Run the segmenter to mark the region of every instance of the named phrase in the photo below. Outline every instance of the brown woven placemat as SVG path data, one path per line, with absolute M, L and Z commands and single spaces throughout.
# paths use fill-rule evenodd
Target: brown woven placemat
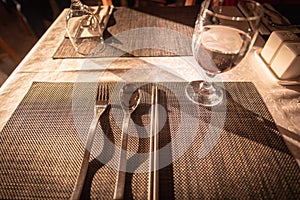
M 193 31 L 193 26 L 190 25 L 195 23 L 198 7 L 174 8 L 163 9 L 161 8 L 145 9 L 141 11 L 123 7 L 117 7 L 113 12 L 107 25 L 107 29 L 104 33 L 106 47 L 104 51 L 99 51 L 95 52 L 91 55 L 82 55 L 76 52 L 68 38 L 64 38 L 64 39 L 54 54 L 52 58 L 73 58 L 96 57 L 117 57 L 124 56 L 128 57 L 135 56 L 183 56 L 192 55 L 191 44 L 191 39 Z M 150 10 L 156 10 L 154 12 Z
M 160 163 L 167 162 L 190 141 L 192 133 L 196 131 L 195 138 L 192 138 L 192 143 L 182 156 L 159 171 L 159 199 L 199 199 L 208 198 L 221 199 L 225 198 L 268 199 L 300 199 L 300 170 L 281 137 L 271 116 L 252 83 L 240 82 L 224 83 L 227 97 L 226 106 L 214 109 L 207 109 L 193 105 L 185 96 L 185 83 L 164 83 L 159 86 L 159 101 L 161 105 L 167 112 L 167 118 L 159 134 L 160 140 L 160 148 L 168 147 L 169 143 L 178 135 L 180 139 L 176 141 L 160 155 Z M 0 134 L 0 199 L 66 199 L 70 197 L 80 166 L 83 154 L 83 148 L 79 133 L 87 132 L 92 115 L 96 83 L 34 83 Z M 120 107 L 117 103 L 112 103 L 103 115 L 98 126 L 95 142 L 87 179 L 84 191 L 83 198 L 100 199 L 112 199 L 116 175 L 116 170 L 107 165 L 102 161 L 110 161 L 115 151 L 107 142 L 103 142 L 103 134 L 108 138 L 110 142 L 118 146 L 120 142 L 120 127 L 122 119 L 122 112 Z M 133 121 L 140 126 L 130 126 L 130 132 L 137 131 L 139 135 L 147 134 L 146 126 L 149 125 L 150 85 L 146 84 L 142 86 L 143 95 L 141 103 L 132 117 Z M 126 190 L 125 194 L 127 199 L 147 199 L 148 173 L 128 173 L 126 179 Z M 221 133 L 214 148 L 204 157 L 198 156 L 208 131 L 212 128 L 220 129 Z M 139 138 L 131 136 L 129 142 L 129 150 L 134 153 L 144 153 L 149 151 L 149 143 L 148 138 Z M 128 161 L 129 165 L 144 168 L 148 166 L 138 166 L 144 161 L 133 155 Z M 224 127 L 220 121 L 225 111 L 225 117 Z M 112 89 L 116 83 L 108 83 Z M 119 99 L 111 99 L 112 102 L 117 102 Z M 181 131 L 180 126 L 188 127 Z M 104 149 L 98 152 L 97 148 Z

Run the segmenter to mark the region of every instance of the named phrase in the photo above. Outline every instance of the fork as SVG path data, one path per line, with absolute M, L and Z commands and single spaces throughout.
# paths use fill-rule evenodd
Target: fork
M 99 121 L 100 117 L 106 109 L 109 102 L 109 92 L 108 85 L 104 85 L 100 84 L 101 85 L 98 85 L 97 93 L 95 101 L 94 110 L 94 116 L 89 129 L 88 136 L 85 147 L 85 150 L 82 162 L 80 171 L 78 176 L 70 199 L 75 200 L 81 199 L 80 198 L 85 180 L 88 168 L 90 153 L 92 146 L 98 121 Z

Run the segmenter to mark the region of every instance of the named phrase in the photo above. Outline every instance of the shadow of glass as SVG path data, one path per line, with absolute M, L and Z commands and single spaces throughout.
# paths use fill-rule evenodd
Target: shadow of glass
M 243 105 L 232 97 L 229 91 L 226 91 L 226 117 L 224 127 L 217 127 L 223 129 L 229 133 L 231 133 L 256 143 L 261 144 L 276 151 L 286 154 L 291 154 L 286 145 L 276 126 L 275 122 L 270 120 L 272 118 L 266 107 L 262 110 L 266 111 L 262 113 L 257 113 L 244 107 Z M 205 123 L 210 123 L 211 118 L 200 118 L 200 120 L 204 120 Z M 211 112 L 210 108 L 204 108 L 210 112 Z M 214 109 L 214 112 L 218 112 L 218 109 Z M 225 105 L 218 105 L 220 108 Z M 218 126 L 218 123 L 213 125 Z M 221 112 L 225 111 L 221 109 Z
M 205 117 L 194 116 L 199 119 L 199 124 L 209 124 L 211 119 L 210 117 L 212 112 L 226 112 L 226 117 L 224 126 L 217 127 L 227 132 L 225 133 L 233 136 L 242 143 L 246 141 L 246 148 L 250 146 L 251 150 L 241 149 L 247 157 L 246 151 L 251 151 L 250 153 L 254 153 L 253 151 L 259 151 L 259 149 L 255 149 L 257 145 L 263 148 L 263 152 L 268 153 L 272 153 L 261 159 L 270 159 L 270 156 L 278 156 L 278 160 L 281 155 L 285 158 L 289 158 L 288 161 L 271 160 L 271 163 L 276 161 L 279 164 L 292 161 L 292 155 L 289 148 L 299 148 L 287 143 L 282 139 L 282 134 L 300 143 L 300 136 L 287 130 L 282 127 L 277 127 L 266 107 L 264 104 L 258 105 L 258 109 L 245 106 L 232 92 L 229 88 L 226 92 L 226 98 L 225 105 L 219 105 L 220 109 L 213 109 L 205 108 L 200 106 L 201 114 L 205 113 Z M 166 199 L 173 199 L 175 196 L 174 167 L 172 160 L 173 151 L 171 147 L 163 154 L 159 154 L 160 163 L 165 162 L 168 158 L 171 164 L 159 170 L 159 198 Z M 137 126 L 137 134 L 146 134 L 147 130 L 142 128 L 149 123 L 145 116 L 149 115 L 149 110 L 152 105 L 145 100 L 132 116 L 132 118 Z M 146 159 L 142 160 L 138 153 L 145 153 L 149 152 L 149 138 L 137 137 L 137 141 L 135 145 L 137 145 L 136 155 L 134 155 L 129 159 L 127 164 L 132 168 L 137 169 Z M 83 199 L 89 199 L 90 195 L 93 178 L 96 172 L 105 165 L 97 160 L 99 159 L 94 159 L 90 164 L 83 195 Z M 159 134 L 160 141 L 159 146 L 160 149 L 168 145 L 172 140 L 172 136 L 170 123 L 174 124 L 174 119 L 167 115 L 167 119 Z M 170 103 L 170 91 L 160 88 L 159 93 L 159 104 L 163 107 L 167 109 L 171 106 L 176 106 L 179 113 L 180 111 L 180 106 L 178 102 L 177 103 L 172 99 Z M 125 196 L 131 199 L 135 196 L 132 186 L 135 173 L 126 173 Z M 103 129 L 109 139 L 113 142 L 115 140 L 109 125 Z M 114 153 L 114 149 L 103 147 L 104 151 L 100 154 L 108 154 L 111 158 Z M 216 171 L 223 173 L 224 169 L 217 162 L 215 163 Z M 215 153 L 216 160 L 222 156 L 220 150 L 214 151 L 214 148 L 211 153 Z M 105 124 L 108 120 L 107 115 L 101 120 L 101 124 Z M 300 159 L 299 154 L 293 154 L 294 158 Z M 224 143 L 222 148 L 226 148 L 226 144 Z M 254 160 L 254 165 L 259 163 Z M 207 157 L 215 157 L 212 154 Z M 189 114 L 193 115 L 196 113 L 192 112 Z M 195 148 L 191 151 L 197 151 Z M 214 126 L 218 126 L 217 122 Z M 172 98 L 177 98 L 174 95 Z M 251 157 L 248 161 L 251 162 Z M 246 157 L 241 159 L 248 159 Z M 223 106 L 226 107 L 225 111 Z M 268 160 L 263 161 L 267 162 Z

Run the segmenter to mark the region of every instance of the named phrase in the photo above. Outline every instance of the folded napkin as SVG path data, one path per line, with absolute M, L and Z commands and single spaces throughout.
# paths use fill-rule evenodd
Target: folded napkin
M 107 23 L 111 14 L 112 14 L 114 7 L 113 5 L 108 5 L 110 6 L 101 6 L 100 11 L 99 13 L 95 13 L 98 18 L 101 30 L 101 33 L 102 35 L 107 25 Z M 94 36 L 91 33 L 84 29 L 82 33 L 81 32 L 81 37 L 85 37 Z M 74 28 L 78 28 L 80 26 L 79 23 L 83 23 L 81 21 L 81 20 L 75 23 L 78 23 Z M 92 7 L 92 9 L 94 12 L 98 9 L 96 7 Z M 67 38 L 70 36 L 66 33 L 65 36 Z M 70 31 L 73 32 L 77 32 L 75 31 Z
M 102 6 L 101 10 L 99 14 L 100 18 L 99 16 L 100 22 L 100 26 L 103 26 L 101 27 L 102 35 L 107 25 L 109 18 L 112 13 L 114 9 L 114 6 L 112 5 L 108 5 L 110 6 Z
M 95 14 L 99 16 L 99 19 L 98 17 L 100 27 L 101 35 L 103 35 L 103 33 L 106 27 L 110 16 L 112 12 L 114 7 L 112 5 L 110 6 L 102 6 L 100 11 L 99 14 Z M 91 33 L 85 30 L 82 35 L 82 37 L 86 37 L 91 36 Z
M 100 26 L 101 35 L 103 35 L 103 33 L 107 25 L 109 18 L 113 11 L 114 7 L 113 5 L 109 5 L 107 6 L 101 6 L 100 11 L 99 13 L 95 13 L 96 17 L 98 17 L 98 22 Z M 89 25 L 88 24 L 91 19 L 87 16 L 87 18 L 80 18 L 80 20 L 76 21 L 74 25 L 73 24 L 69 32 L 67 29 L 67 33 L 65 35 L 66 38 L 72 37 L 75 37 L 75 34 L 78 34 L 78 31 L 79 27 L 85 24 Z M 93 33 L 87 29 L 83 29 L 85 28 L 79 30 L 81 31 L 80 35 L 80 38 L 86 38 L 98 36 L 97 33 Z M 97 10 L 97 8 L 96 7 L 92 7 L 93 10 Z

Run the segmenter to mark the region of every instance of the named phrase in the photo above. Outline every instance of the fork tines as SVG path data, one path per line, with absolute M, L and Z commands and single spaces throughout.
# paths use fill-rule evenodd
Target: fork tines
M 106 84 L 101 84 L 101 82 L 98 86 L 97 94 L 96 99 L 96 101 L 100 101 L 101 102 L 97 102 L 95 103 L 99 103 L 103 102 L 107 104 L 107 103 L 109 99 L 109 86 Z

